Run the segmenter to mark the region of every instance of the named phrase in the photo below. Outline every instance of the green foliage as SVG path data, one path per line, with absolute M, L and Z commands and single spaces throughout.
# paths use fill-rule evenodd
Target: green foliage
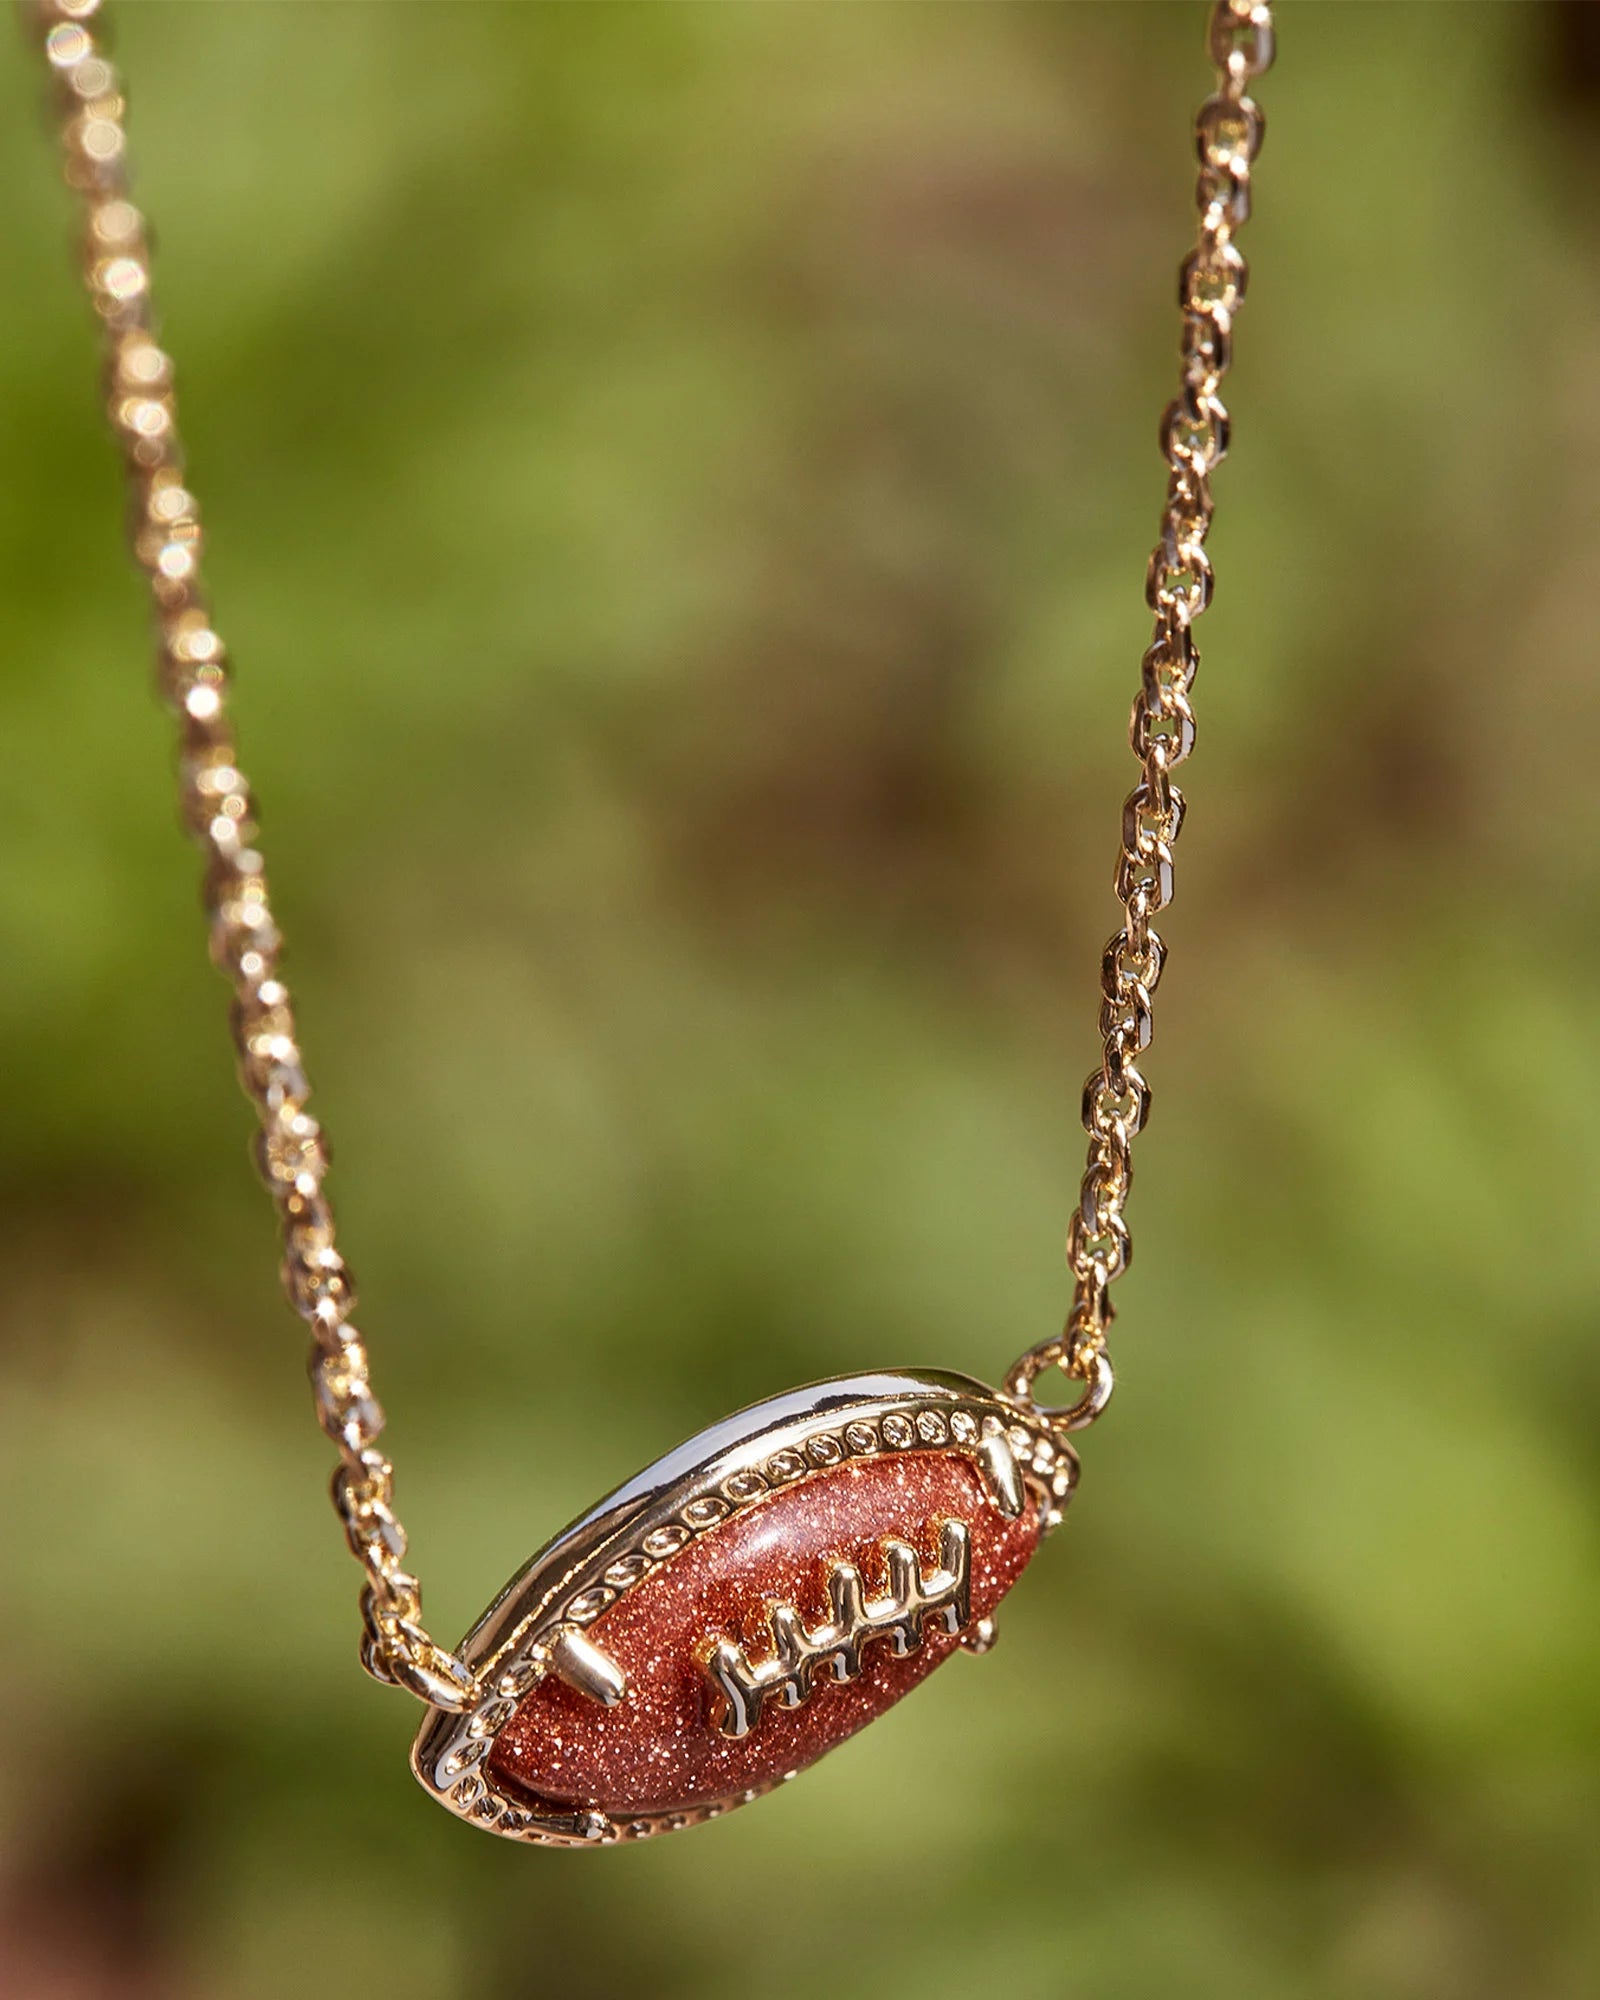
M 21 42 L 6 52 L 0 142 L 7 206 L 0 922 L 8 1320 L 0 1435 L 11 1732 L 0 1798 L 8 1994 L 521 1996 L 1000 1992 L 1025 2000 L 1581 2000 L 1600 1984 L 1600 1582 L 1595 1517 L 1597 663 L 1591 521 L 1600 407 L 1593 139 L 1575 86 L 1558 96 L 1545 11 L 1395 5 L 1285 9 L 1220 498 L 1200 716 L 1120 1332 L 1123 1398 L 1091 1441 L 1077 1512 L 1003 1616 L 1003 1639 L 780 1797 L 684 1839 L 580 1861 L 479 1840 L 422 1800 L 403 1763 L 414 1711 L 355 1672 L 354 1583 L 322 1494 L 329 1454 L 309 1421 L 180 838 L 60 191 Z M 1199 7 L 175 6 L 147 0 L 120 20 L 140 178 L 254 780 L 408 1520 L 434 1620 L 451 1637 L 551 1528 L 685 1431 L 796 1379 L 902 1360 L 993 1371 L 1054 1325 L 1116 825 L 1160 471 L 1150 444 L 1177 337 L 1170 282 L 1189 230 L 1187 116 L 1203 87 Z

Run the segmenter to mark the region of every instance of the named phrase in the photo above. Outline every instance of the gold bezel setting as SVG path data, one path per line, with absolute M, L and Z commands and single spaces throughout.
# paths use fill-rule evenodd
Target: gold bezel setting
M 1078 1459 L 1041 1415 L 962 1375 L 896 1371 L 834 1379 L 760 1403 L 693 1437 L 608 1496 L 540 1551 L 496 1599 L 456 1651 L 478 1682 L 478 1698 L 459 1713 L 431 1706 L 414 1743 L 410 1763 L 421 1784 L 456 1816 L 502 1837 L 537 1844 L 584 1847 L 642 1838 L 708 1821 L 756 1798 L 793 1773 L 693 1809 L 618 1815 L 577 1808 L 545 1811 L 498 1788 L 487 1766 L 492 1747 L 522 1698 L 547 1674 L 557 1673 L 601 1702 L 619 1698 L 620 1684 L 607 1685 L 607 1656 L 584 1639 L 585 1628 L 694 1542 L 760 1500 L 858 1460 L 915 1451 L 959 1451 L 977 1465 L 994 1506 L 1014 1516 L 1030 1495 L 1038 1509 L 1041 1534 L 1056 1526 L 1078 1480 Z M 972 1650 L 981 1650 L 991 1634 L 974 1633 Z

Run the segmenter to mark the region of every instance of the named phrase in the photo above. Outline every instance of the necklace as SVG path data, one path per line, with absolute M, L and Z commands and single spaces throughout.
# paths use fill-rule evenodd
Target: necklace
M 1064 1513 L 1080 1474 L 1070 1437 L 1099 1419 L 1112 1393 L 1110 1288 L 1128 1266 L 1131 1146 L 1151 1103 L 1138 1063 L 1166 950 L 1151 921 L 1169 902 L 1184 799 L 1172 775 L 1193 749 L 1194 620 L 1210 603 L 1210 474 L 1227 449 L 1228 415 L 1219 397 L 1247 272 L 1236 242 L 1265 125 L 1248 87 L 1273 59 L 1268 0 L 1217 0 L 1208 27 L 1217 85 L 1197 114 L 1199 236 L 1181 271 L 1182 374 L 1160 428 L 1168 491 L 1145 590 L 1155 621 L 1129 728 L 1140 775 L 1125 803 L 1115 883 L 1124 918 L 1101 958 L 1101 1059 L 1083 1088 L 1088 1160 L 1066 1239 L 1073 1294 L 1063 1329 L 1019 1356 L 998 1391 L 956 1373 L 896 1370 L 839 1378 L 768 1399 L 700 1433 L 612 1492 L 532 1557 L 454 1651 L 432 1638 L 407 1553 L 351 1283 L 325 1193 L 326 1142 L 314 1116 L 250 799 L 227 716 L 227 662 L 201 587 L 199 512 L 183 477 L 170 359 L 154 339 L 145 220 L 128 199 L 123 89 L 96 36 L 101 0 L 38 0 L 37 15 L 60 110 L 66 177 L 85 209 L 85 284 L 105 332 L 111 421 L 129 474 L 133 551 L 152 592 L 161 688 L 178 719 L 180 805 L 203 855 L 212 956 L 230 983 L 241 1080 L 259 1118 L 256 1161 L 282 1223 L 284 1291 L 311 1331 L 311 1374 L 319 1420 L 340 1453 L 332 1496 L 363 1574 L 361 1663 L 426 1704 L 411 1763 L 423 1786 L 459 1817 L 506 1837 L 548 1845 L 600 1845 L 714 1819 L 798 1772 L 884 1711 L 959 1648 L 981 1654 L 993 1641 L 995 1608 Z M 1041 1377 L 1068 1381 L 1064 1405 L 1040 1400 Z

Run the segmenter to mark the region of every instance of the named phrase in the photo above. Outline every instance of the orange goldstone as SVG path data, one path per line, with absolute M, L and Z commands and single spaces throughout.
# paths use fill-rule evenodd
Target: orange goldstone
M 497 1787 L 538 1807 L 589 1807 L 615 1815 L 686 1810 L 736 1798 L 804 1768 L 890 1707 L 957 1649 L 959 1639 L 931 1620 L 920 1647 L 900 1658 L 881 1637 L 868 1643 L 859 1679 L 840 1684 L 819 1673 L 810 1697 L 794 1710 L 769 1701 L 747 1736 L 730 1738 L 716 1726 L 716 1698 L 702 1661 L 715 1640 L 732 1637 L 755 1659 L 773 1652 L 768 1607 L 792 1604 L 810 1629 L 828 1619 L 827 1575 L 835 1562 L 848 1561 L 860 1568 L 869 1597 L 888 1588 L 881 1541 L 889 1537 L 913 1544 L 927 1565 L 937 1561 L 939 1523 L 958 1518 L 970 1529 L 971 1623 L 990 1615 L 1033 1556 L 1041 1525 L 1032 1499 L 1017 1520 L 998 1512 L 973 1461 L 956 1450 L 914 1450 L 822 1471 L 754 1503 L 694 1542 L 633 1588 L 586 1630 L 625 1673 L 628 1691 L 614 1707 L 604 1708 L 551 1675 L 526 1694 L 499 1734 L 487 1763 Z

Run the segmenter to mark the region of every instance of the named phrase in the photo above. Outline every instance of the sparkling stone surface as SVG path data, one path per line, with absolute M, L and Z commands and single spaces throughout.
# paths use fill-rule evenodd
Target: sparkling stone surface
M 1036 1509 L 1008 1522 L 995 1508 L 972 1461 L 954 1450 L 908 1450 L 818 1473 L 753 1504 L 695 1541 L 586 1627 L 587 1635 L 622 1666 L 630 1689 L 618 1706 L 606 1709 L 551 1677 L 531 1689 L 500 1733 L 487 1763 L 499 1787 L 533 1801 L 595 1807 L 612 1814 L 666 1812 L 732 1798 L 808 1765 L 887 1709 L 959 1647 L 958 1637 L 930 1628 L 919 1649 L 899 1659 L 881 1639 L 868 1645 L 860 1679 L 840 1685 L 821 1675 L 809 1699 L 792 1711 L 769 1703 L 748 1737 L 729 1739 L 715 1726 L 713 1692 L 700 1660 L 717 1637 L 736 1637 L 756 1659 L 772 1652 L 765 1607 L 774 1602 L 793 1604 L 811 1628 L 827 1619 L 826 1579 L 832 1560 L 852 1561 L 862 1570 L 868 1596 L 884 1593 L 888 1579 L 878 1545 L 885 1536 L 911 1542 L 929 1567 L 937 1561 L 939 1521 L 960 1518 L 971 1530 L 971 1620 L 989 1616 L 1030 1559 L 1040 1538 Z

